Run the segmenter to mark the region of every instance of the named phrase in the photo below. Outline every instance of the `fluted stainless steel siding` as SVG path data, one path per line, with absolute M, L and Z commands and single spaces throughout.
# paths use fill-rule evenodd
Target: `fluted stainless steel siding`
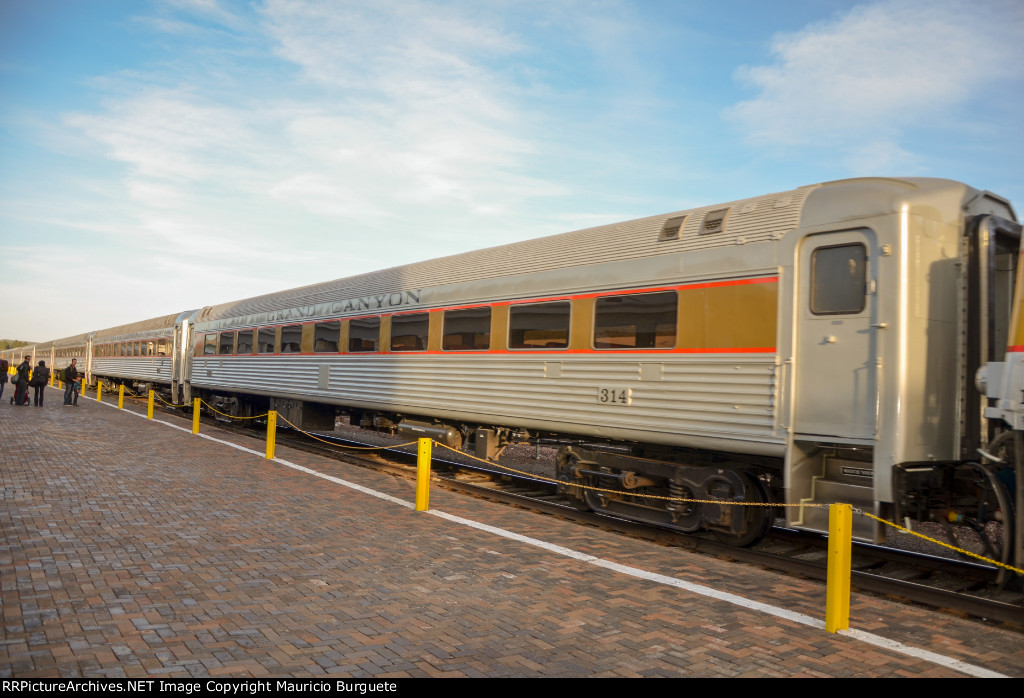
M 94 357 L 93 362 L 93 374 L 102 377 L 111 377 L 171 383 L 171 357 L 136 357 L 128 358 Z
M 775 354 L 649 354 L 522 354 L 433 355 L 194 357 L 193 387 L 302 398 L 306 400 L 483 423 L 639 441 L 778 455 L 784 441 L 774 428 Z M 597 391 L 601 387 L 629 388 L 632 393 L 630 405 L 598 404 Z M 662 364 L 662 380 L 641 380 L 641 364 Z M 329 365 L 328 389 L 318 390 L 319 366 Z M 545 377 L 545 363 L 560 363 L 560 378 Z

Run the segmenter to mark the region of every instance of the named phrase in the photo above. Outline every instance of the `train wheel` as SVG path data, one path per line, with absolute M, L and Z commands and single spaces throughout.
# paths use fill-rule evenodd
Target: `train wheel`
M 737 534 L 712 528 L 712 532 L 720 542 L 736 547 L 747 547 L 761 540 L 770 529 L 774 519 L 772 506 L 741 506 L 746 525 L 745 532 Z M 742 474 L 745 487 L 743 501 L 770 504 L 771 500 L 769 494 L 761 481 L 753 476 Z
M 579 456 L 572 451 L 571 447 L 566 447 L 560 450 L 556 458 L 556 479 L 561 481 L 556 490 L 565 497 L 569 506 L 579 511 L 592 511 L 586 499 L 586 491 L 577 486 L 582 483 L 573 475 L 574 468 L 581 463 Z
M 962 467 L 958 473 L 958 478 L 968 480 L 968 491 L 970 495 L 967 507 L 957 507 L 966 514 L 959 523 L 973 530 L 979 537 L 984 547 L 984 555 L 1001 562 L 1010 563 L 1012 555 L 1012 537 L 1014 511 L 1009 492 L 1000 480 L 995 468 L 975 463 L 969 463 Z M 1001 525 L 994 523 L 1000 521 Z

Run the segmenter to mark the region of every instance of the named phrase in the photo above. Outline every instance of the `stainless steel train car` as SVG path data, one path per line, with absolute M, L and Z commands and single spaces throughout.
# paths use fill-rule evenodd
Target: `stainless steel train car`
M 93 334 L 89 339 L 88 378 L 163 385 L 177 402 L 199 395 L 222 412 L 245 417 L 271 407 L 301 426 L 331 428 L 338 412 L 364 427 L 424 435 L 492 459 L 510 442 L 559 443 L 559 476 L 565 493 L 595 510 L 688 531 L 707 529 L 731 543 L 746 544 L 762 536 L 775 514 L 771 509 L 674 502 L 659 497 L 784 503 L 788 525 L 817 531 L 826 527 L 824 510 L 805 505 L 843 500 L 884 517 L 948 520 L 984 533 L 999 518 L 1003 534 L 989 537 L 995 555 L 1020 557 L 1020 535 L 1013 536 L 1014 447 L 994 386 L 1013 372 L 999 370 L 1013 333 L 1021 228 L 1009 201 L 951 180 L 861 177 L 476 251 L 191 311 Z M 883 532 L 864 518 L 855 535 L 878 541 Z M 974 385 L 980 370 L 987 395 Z

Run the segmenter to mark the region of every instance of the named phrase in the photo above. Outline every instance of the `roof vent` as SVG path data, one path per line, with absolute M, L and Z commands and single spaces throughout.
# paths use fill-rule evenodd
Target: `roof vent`
M 726 219 L 730 209 L 726 208 L 710 211 L 706 214 L 701 225 L 699 235 L 704 235 L 720 233 L 724 230 Z
M 679 216 L 667 219 L 664 224 L 659 235 L 659 241 L 676 240 L 680 239 L 680 232 L 686 221 L 687 216 Z

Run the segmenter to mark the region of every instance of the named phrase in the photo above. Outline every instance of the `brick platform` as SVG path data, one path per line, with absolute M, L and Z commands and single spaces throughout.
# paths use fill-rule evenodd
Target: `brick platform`
M 158 423 L 151 423 L 82 397 L 78 409 L 62 407 L 59 392 L 51 388 L 45 408 L 0 406 L 2 505 L 0 676 L 375 676 L 964 676 L 953 664 L 919 658 L 654 581 L 642 580 L 607 567 L 612 562 L 712 588 L 815 617 L 823 615 L 825 588 L 820 585 L 622 537 L 434 489 L 430 508 L 548 542 L 598 559 L 590 562 L 420 512 Z M 1007 675 L 1024 677 L 1024 635 L 856 594 L 852 602 L 851 628 Z M 281 447 L 279 458 L 412 502 L 415 484 Z M 203 433 L 263 452 L 262 441 L 215 431 L 204 425 Z M 187 428 L 188 420 L 157 416 Z

